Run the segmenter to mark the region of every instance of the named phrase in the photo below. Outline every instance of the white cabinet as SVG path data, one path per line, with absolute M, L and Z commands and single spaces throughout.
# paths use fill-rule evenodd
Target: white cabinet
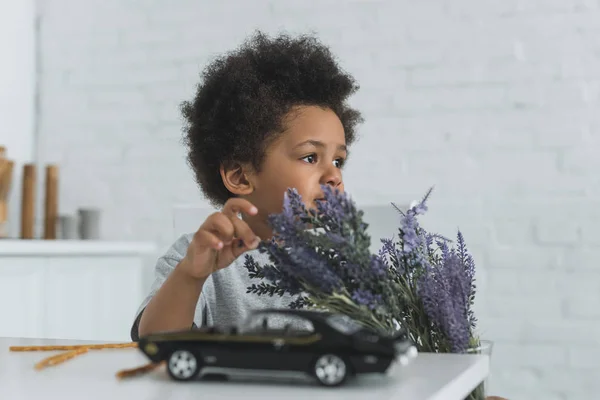
M 41 241 L 0 240 L 0 337 L 50 338 L 105 341 L 130 341 L 129 331 L 137 310 L 147 291 L 144 282 L 145 271 L 155 254 L 154 244 L 148 243 L 120 243 L 96 241 Z

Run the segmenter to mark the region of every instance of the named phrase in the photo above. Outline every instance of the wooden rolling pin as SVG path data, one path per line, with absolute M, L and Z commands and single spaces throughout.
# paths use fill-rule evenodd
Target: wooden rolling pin
M 23 168 L 22 200 L 21 221 L 21 239 L 34 239 L 35 206 L 36 178 L 36 166 L 33 164 L 26 164 Z
M 54 165 L 46 165 L 45 188 L 45 199 L 44 208 L 45 212 L 44 219 L 44 239 L 49 240 L 56 239 L 56 230 L 58 206 L 58 166 Z

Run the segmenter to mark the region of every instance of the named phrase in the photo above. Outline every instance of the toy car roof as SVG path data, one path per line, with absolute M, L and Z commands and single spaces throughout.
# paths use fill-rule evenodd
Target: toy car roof
M 159 332 L 147 335 L 141 339 L 155 341 L 185 339 L 192 339 L 202 337 L 207 334 L 213 335 L 218 334 L 222 334 L 231 335 L 231 332 L 227 332 L 228 326 L 203 326 L 192 330 L 184 329 L 175 331 Z M 266 308 L 264 309 L 254 309 L 249 312 L 248 317 L 264 314 L 278 314 L 290 316 L 296 316 L 303 317 L 314 322 L 326 323 L 326 317 L 342 314 L 327 311 L 313 310 L 283 309 L 285 308 Z M 219 332 L 222 328 L 226 332 Z M 236 333 L 235 335 L 240 335 Z
M 218 337 L 231 338 L 235 336 L 240 337 L 244 337 L 238 332 L 230 331 L 231 326 L 203 326 L 192 330 L 186 329 L 176 331 L 160 332 L 147 335 L 139 340 L 159 341 L 180 340 L 192 340 L 210 337 L 214 338 Z M 340 317 L 354 321 L 353 319 L 342 313 L 320 310 L 274 308 L 252 309 L 248 314 L 247 318 L 264 314 L 278 314 L 288 316 L 296 316 L 308 319 L 313 323 L 325 326 L 330 326 L 328 319 L 331 317 Z M 268 334 L 268 330 L 259 334 Z M 250 336 L 256 336 L 255 332 Z

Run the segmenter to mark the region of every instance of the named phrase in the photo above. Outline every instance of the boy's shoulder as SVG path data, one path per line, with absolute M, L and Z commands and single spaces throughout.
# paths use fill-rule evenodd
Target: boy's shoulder
M 178 258 L 180 259 L 184 257 L 187 251 L 187 250 L 193 239 L 194 233 L 186 233 L 182 234 L 169 246 L 164 255 L 164 257 L 169 258 L 173 257 L 174 258 Z

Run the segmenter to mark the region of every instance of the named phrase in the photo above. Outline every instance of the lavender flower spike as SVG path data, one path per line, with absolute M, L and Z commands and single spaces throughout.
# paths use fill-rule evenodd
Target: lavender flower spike
M 447 257 L 443 259 L 442 265 L 430 266 L 426 272 L 418 279 L 418 292 L 425 310 L 430 319 L 447 337 L 453 352 L 461 353 L 468 349 L 470 334 L 468 315 L 468 304 L 470 284 L 469 278 L 458 257 L 452 253 L 448 253 Z

